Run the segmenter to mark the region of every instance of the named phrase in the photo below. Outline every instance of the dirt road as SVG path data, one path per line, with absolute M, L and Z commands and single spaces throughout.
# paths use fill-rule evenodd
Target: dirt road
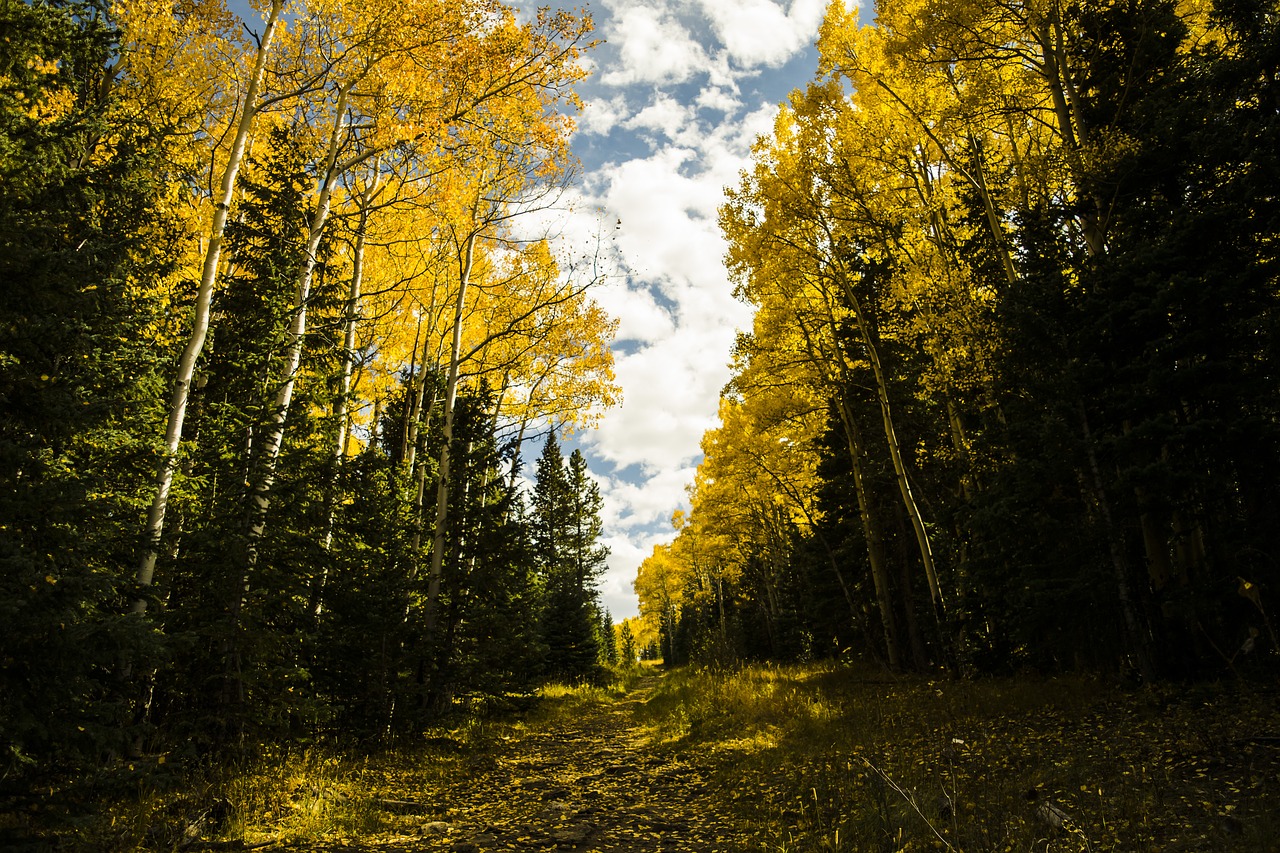
M 647 678 L 621 701 L 585 706 L 577 717 L 528 728 L 508 741 L 503 748 L 434 795 L 440 799 L 419 824 L 393 838 L 356 845 L 326 846 L 322 849 L 367 853 L 375 851 L 478 853 L 497 851 L 579 850 L 606 853 L 742 851 L 757 849 L 736 827 L 710 783 L 711 768 L 677 751 L 652 748 L 635 713 L 655 687 L 657 677 Z

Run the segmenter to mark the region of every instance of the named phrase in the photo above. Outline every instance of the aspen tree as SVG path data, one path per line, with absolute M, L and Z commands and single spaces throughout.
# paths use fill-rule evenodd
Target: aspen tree
M 262 106 L 260 92 L 287 0 L 270 0 L 262 33 L 257 40 L 245 91 L 240 102 L 230 151 L 219 182 L 212 218 L 205 237 L 205 252 L 193 315 L 191 332 L 178 364 L 169 403 L 169 413 L 164 440 L 164 448 L 157 477 L 156 491 L 149 510 L 144 534 L 145 545 L 137 573 L 137 584 L 144 589 L 151 586 L 163 537 L 165 517 L 177 467 L 184 422 L 196 365 L 209 331 L 211 302 L 220 262 L 223 239 L 236 185 L 237 176 L 249 139 Z M 143 595 L 134 600 L 133 611 L 138 614 L 146 612 L 147 600 Z
M 855 255 L 861 235 L 847 233 L 848 220 L 838 218 L 835 194 L 820 174 L 831 136 L 830 129 L 784 108 L 777 121 L 773 144 L 758 149 L 758 164 L 722 212 L 722 226 L 731 242 L 730 263 L 740 282 L 740 292 L 761 305 L 776 291 L 797 307 L 810 301 L 822 307 L 818 323 L 809 325 L 810 345 L 819 340 L 827 342 L 816 348 L 825 363 L 846 365 L 845 356 L 839 353 L 838 329 L 848 320 L 860 338 L 859 356 L 871 370 L 884 437 L 902 504 L 909 518 L 938 620 L 944 615 L 944 598 L 933 558 L 931 540 L 911 486 L 898 439 L 886 373 L 880 361 L 877 333 L 851 281 L 850 263 L 866 263 Z M 894 623 L 884 592 L 888 589 L 887 569 L 878 555 L 879 525 L 864 512 L 869 552 L 886 632 Z M 791 258 L 790 268 L 775 269 L 778 258 Z M 847 432 L 852 440 L 853 423 L 844 411 Z M 811 335 L 821 329 L 820 338 Z
M 422 12 L 417 6 L 397 4 L 399 19 L 391 15 L 332 20 L 317 15 L 314 38 L 321 45 L 350 31 L 354 22 L 356 36 L 348 46 L 339 41 L 341 53 L 334 69 L 346 75 L 335 81 L 335 101 L 302 271 L 298 281 L 283 383 L 278 391 L 252 491 L 245 560 L 246 581 L 257 560 L 257 543 L 262 539 L 271 487 L 298 372 L 306 324 L 307 306 L 316 254 L 329 217 L 332 193 L 341 175 L 399 145 L 430 146 L 437 143 L 428 120 L 459 127 L 486 115 L 501 117 L 489 133 L 521 135 L 555 152 L 561 144 L 539 126 L 557 126 L 555 115 L 531 115 L 529 104 L 543 109 L 559 100 L 559 87 L 575 78 L 574 47 L 554 41 L 562 33 L 571 39 L 581 38 L 582 27 L 571 18 L 539 19 L 533 26 L 519 27 L 508 12 L 503 12 L 496 27 L 469 33 L 466 28 L 486 16 L 469 7 L 456 7 L 450 16 L 433 16 L 434 29 L 401 29 L 393 25 Z M 461 242 L 459 283 L 454 322 L 454 356 L 461 345 L 461 320 L 479 230 Z M 405 83 L 403 62 L 406 57 L 417 75 L 438 75 L 443 71 L 453 74 L 457 92 L 437 92 L 431 76 L 419 89 Z M 445 392 L 445 432 L 451 436 L 453 407 L 458 379 L 456 361 L 452 357 Z M 473 213 L 491 225 L 504 219 L 508 211 L 477 196 Z M 370 112 L 370 107 L 395 94 L 420 98 L 425 91 L 426 100 L 408 100 L 397 113 Z M 475 80 L 476 63 L 508 63 L 509 74 L 485 68 L 490 77 Z M 456 51 L 459 33 L 476 41 L 474 51 Z M 447 450 L 439 466 L 441 488 L 447 491 Z M 433 53 L 439 55 L 443 69 L 425 59 Z M 441 93 L 445 109 L 454 111 L 439 115 Z M 435 609 L 428 605 L 428 622 Z M 366 7 L 360 14 L 373 15 Z

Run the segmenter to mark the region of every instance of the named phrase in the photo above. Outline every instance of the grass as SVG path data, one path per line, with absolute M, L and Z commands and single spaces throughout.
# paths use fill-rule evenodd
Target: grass
M 873 671 L 830 667 L 749 667 L 733 673 L 685 669 L 668 676 L 645 710 L 655 739 L 675 749 L 703 751 L 718 760 L 724 788 L 749 831 L 777 851 L 1273 851 L 1280 834 L 1280 719 L 1274 691 L 1264 694 L 1240 683 L 1126 692 L 1098 680 L 1083 677 L 959 682 L 893 677 Z
M 450 815 L 442 792 L 453 782 L 494 761 L 506 742 L 526 730 L 576 716 L 585 705 L 606 703 L 626 694 L 641 674 L 622 671 L 600 686 L 548 685 L 523 712 L 491 711 L 479 706 L 417 737 L 373 750 L 357 746 L 264 747 L 250 760 L 180 768 L 155 761 L 114 766 L 96 778 L 74 780 L 21 808 L 0 814 L 0 848 L 16 848 L 100 851 L 173 850 L 195 841 L 251 845 L 262 842 L 321 844 L 416 837 L 431 820 L 447 820 Z
M 46 839 L 58 838 L 60 849 L 104 850 L 173 849 L 193 840 L 240 842 L 311 842 L 390 835 L 422 824 L 431 807 L 431 798 L 405 802 L 438 787 L 452 773 L 464 772 L 466 763 L 480 759 L 493 748 L 489 741 L 500 727 L 467 725 L 428 732 L 422 742 L 413 746 L 384 749 L 371 754 L 339 748 L 265 748 L 251 760 L 226 765 L 191 768 L 172 778 L 140 773 L 133 789 L 115 788 L 97 802 L 91 817 L 53 822 L 42 827 Z
M 697 763 L 714 768 L 714 787 L 729 804 L 745 842 L 779 853 L 830 851 L 1008 851 L 1046 853 L 1109 851 L 1274 851 L 1280 834 L 1280 713 L 1275 694 L 1243 682 L 1126 691 L 1100 680 L 1081 677 L 951 682 L 835 666 L 746 667 L 737 671 L 673 670 L 638 709 L 655 749 L 697 756 Z M 532 731 L 542 735 L 626 695 L 650 673 L 638 670 L 597 686 L 548 685 L 522 713 L 474 711 L 417 737 L 380 750 L 330 747 L 266 748 L 249 761 L 201 767 L 121 766 L 66 791 L 37 792 L 23 811 L 0 815 L 0 848 L 25 834 L 63 850 L 172 850 L 191 840 L 253 844 L 264 841 L 331 846 L 354 841 L 416 843 L 430 821 L 451 821 L 451 787 L 494 766 L 510 742 Z M 65 804 L 81 803 L 79 818 Z

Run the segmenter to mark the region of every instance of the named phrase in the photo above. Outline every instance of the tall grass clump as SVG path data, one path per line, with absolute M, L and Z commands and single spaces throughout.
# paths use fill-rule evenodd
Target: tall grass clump
M 420 745 L 383 749 L 372 755 L 327 748 L 289 750 L 268 748 L 250 760 L 188 771 L 177 785 L 163 787 L 142 780 L 131 796 L 119 795 L 104 803 L 97 820 L 69 833 L 64 829 L 61 841 L 74 838 L 84 850 L 178 849 L 198 844 L 255 845 L 266 843 L 322 842 L 371 837 L 413 828 L 432 816 L 435 800 L 426 794 L 462 765 L 463 739 L 439 735 Z M 407 791 L 415 801 L 404 801 Z
M 628 695 L 644 679 L 653 676 L 647 667 L 633 666 L 600 667 L 594 679 L 574 683 L 554 682 L 543 685 L 537 692 L 538 701 L 536 715 L 540 720 L 561 715 L 576 707 L 607 703 Z

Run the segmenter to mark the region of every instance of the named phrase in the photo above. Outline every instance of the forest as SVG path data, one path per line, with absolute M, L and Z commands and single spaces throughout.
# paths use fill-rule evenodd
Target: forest
M 817 46 L 821 61 L 811 84 L 793 94 L 720 211 L 736 293 L 754 309 L 753 327 L 738 337 L 717 428 L 705 434 L 690 513 L 676 513 L 674 541 L 654 548 L 635 581 L 644 617 L 672 661 L 860 659 L 897 671 L 971 676 L 1082 671 L 1113 674 L 1135 684 L 1275 672 L 1278 651 L 1273 609 L 1280 576 L 1280 295 L 1277 265 L 1280 189 L 1280 18 L 1274 2 L 1177 0 L 1059 3 L 882 0 L 872 27 L 838 1 L 830 7 Z
M 261 28 L 252 32 L 220 2 L 2 2 L 0 73 L 0 494 L 0 777 L 6 790 L 21 790 L 35 780 L 141 756 L 173 760 L 337 733 L 368 738 L 414 730 L 455 703 L 527 690 L 544 678 L 591 679 L 613 652 L 613 625 L 595 590 L 608 551 L 599 544 L 601 496 L 580 451 L 562 455 L 557 435 L 588 426 L 617 397 L 610 346 L 615 325 L 589 294 L 603 273 L 590 246 L 575 258 L 556 253 L 540 229 L 576 170 L 567 148 L 592 22 L 564 11 L 522 18 L 500 2 L 261 3 Z M 521 470 L 521 447 L 537 439 L 543 447 L 534 472 Z
M 564 248 L 551 233 L 563 195 L 579 176 L 570 145 L 595 35 L 586 11 L 526 10 L 495 0 L 254 0 L 251 25 L 218 0 L 0 0 L 0 837 L 102 849 L 218 849 L 417 833 L 409 849 L 632 848 L 635 839 L 678 835 L 693 849 L 1043 849 L 1161 849 L 1192 832 L 1202 850 L 1234 837 L 1263 851 L 1274 837 L 1277 638 L 1273 614 L 1280 564 L 1280 9 L 1273 0 L 880 0 L 873 25 L 839 0 L 826 10 L 813 82 L 792 94 L 719 212 L 729 272 L 755 320 L 740 336 L 688 503 L 635 577 L 641 615 L 617 625 L 601 604 L 603 498 L 581 451 L 561 444 L 620 400 L 611 347 L 618 326 L 592 295 L 610 273 L 601 244 Z M 923 800 L 943 777 L 945 801 Z

